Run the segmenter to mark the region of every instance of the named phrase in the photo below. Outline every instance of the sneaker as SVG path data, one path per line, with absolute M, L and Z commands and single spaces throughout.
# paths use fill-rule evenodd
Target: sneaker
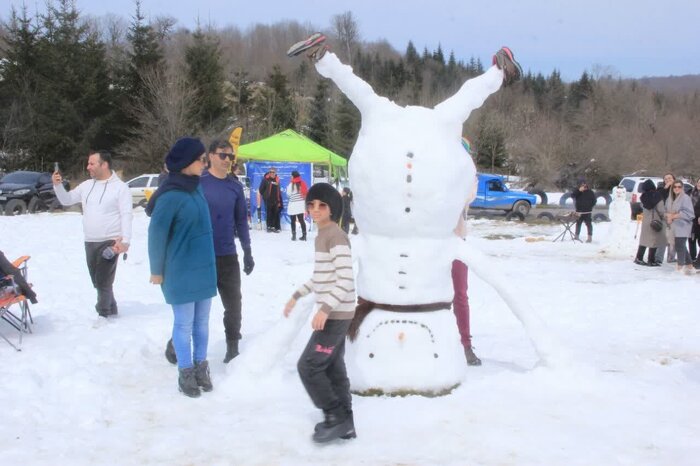
M 661 263 L 653 261 L 646 264 L 649 266 L 654 267 L 660 267 L 661 265 Z
M 504 85 L 508 85 L 521 79 L 522 75 L 522 69 L 518 62 L 514 58 L 512 51 L 507 47 L 503 46 L 493 57 L 492 63 L 504 72 Z
M 318 32 L 313 34 L 306 39 L 296 43 L 289 48 L 286 54 L 290 57 L 296 56 L 300 54 L 305 51 L 318 46 L 326 41 L 326 36 Z
M 648 263 L 642 260 L 635 258 L 634 263 L 637 265 L 641 265 L 645 266 L 649 265 Z

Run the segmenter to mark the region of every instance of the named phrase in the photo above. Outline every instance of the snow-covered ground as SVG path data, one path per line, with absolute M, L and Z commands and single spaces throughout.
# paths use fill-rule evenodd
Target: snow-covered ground
M 544 465 L 695 465 L 700 457 L 700 335 L 698 308 L 700 276 L 681 276 L 669 265 L 647 269 L 632 265 L 634 223 L 630 223 L 628 243 L 623 254 L 602 253 L 609 224 L 595 224 L 594 243 L 551 242 L 562 227 L 486 220 L 471 221 L 471 234 L 502 275 L 535 308 L 563 347 L 573 355 L 574 363 L 566 369 L 552 369 L 539 364 L 528 335 L 495 291 L 475 276 L 469 277 L 474 346 L 484 365 L 469 369 L 462 385 L 446 397 L 353 397 L 358 439 L 319 447 L 309 439 L 319 415 L 299 383 L 295 363 L 311 330 L 307 324 L 295 338 L 287 338 L 295 322 L 282 320 L 281 311 L 290 293 L 311 274 L 313 242 L 290 242 L 288 231 L 277 234 L 252 231 L 255 272 L 243 278 L 244 311 L 242 355 L 227 366 L 221 362 L 225 347 L 220 299 L 213 300 L 209 350 L 215 392 L 189 400 L 176 390 L 176 369 L 162 357 L 173 319 L 158 287 L 150 285 L 146 245 L 147 217 L 137 208 L 134 224 L 135 239 L 126 262 L 119 263 L 115 289 L 120 311 L 119 319 L 100 320 L 93 309 L 95 296 L 85 266 L 80 213 L 0 217 L 0 247 L 10 258 L 30 254 L 30 276 L 41 302 L 32 308 L 35 324 L 19 353 L 0 340 L 2 412 L 0 426 L 0 465 L 66 464 L 259 465 L 279 464 Z M 0 323 L 0 331 L 9 334 L 6 323 Z

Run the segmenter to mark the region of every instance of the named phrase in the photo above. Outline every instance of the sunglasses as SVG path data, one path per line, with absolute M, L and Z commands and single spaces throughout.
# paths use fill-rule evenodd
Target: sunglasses
M 326 203 L 320 202 L 318 204 L 318 208 L 320 209 L 324 209 L 328 208 L 328 205 Z M 311 202 L 307 204 L 307 210 L 312 210 L 314 206 L 314 204 L 315 203 Z
M 232 161 L 235 159 L 235 154 L 231 153 L 220 152 L 216 152 L 216 153 L 222 161 L 226 159 L 227 158 Z

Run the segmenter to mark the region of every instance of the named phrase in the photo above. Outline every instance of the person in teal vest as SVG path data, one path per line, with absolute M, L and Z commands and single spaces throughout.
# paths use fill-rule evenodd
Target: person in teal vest
M 202 391 L 208 392 L 213 389 L 207 359 L 209 316 L 212 297 L 216 296 L 216 274 L 213 235 L 209 209 L 200 184 L 200 177 L 206 165 L 206 148 L 198 138 L 182 137 L 173 146 L 165 158 L 169 174 L 167 178 L 150 199 L 145 211 L 151 218 L 148 233 L 148 248 L 151 275 L 150 282 L 161 286 L 166 302 L 172 306 L 174 315 L 172 339 L 176 354 L 179 372 L 178 384 L 181 392 L 190 397 L 199 397 Z

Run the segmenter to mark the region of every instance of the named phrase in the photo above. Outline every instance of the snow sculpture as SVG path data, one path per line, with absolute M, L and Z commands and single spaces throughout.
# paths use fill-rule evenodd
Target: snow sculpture
M 487 97 L 498 90 L 504 82 L 505 71 L 494 65 L 483 74 L 466 82 L 455 95 L 431 109 L 417 106 L 402 107 L 384 97 L 376 95 L 370 85 L 355 75 L 350 67 L 341 63 L 334 53 L 316 50 L 311 56 L 318 72 L 333 81 L 361 112 L 361 128 L 349 162 L 350 181 L 354 196 L 354 216 L 360 232 L 352 241 L 353 254 L 358 260 L 356 288 L 359 300 L 356 333 L 347 346 L 346 360 L 353 390 L 357 392 L 403 393 L 445 393 L 464 379 L 466 365 L 451 307 L 453 295 L 450 270 L 453 259 L 460 257 L 471 266 L 470 251 L 467 244 L 452 232 L 474 186 L 476 169 L 470 157 L 466 156 L 461 141 L 462 125 L 472 111 L 481 106 Z M 518 316 L 524 323 L 537 321 L 526 309 Z M 362 305 L 373 309 L 362 319 Z
M 631 236 L 630 232 L 631 218 L 631 206 L 627 198 L 627 190 L 623 187 L 616 187 L 613 191 L 613 199 L 609 207 L 608 215 L 610 219 L 610 227 L 608 240 L 605 248 L 605 252 L 618 252 L 628 254 L 633 248 L 630 244 Z

